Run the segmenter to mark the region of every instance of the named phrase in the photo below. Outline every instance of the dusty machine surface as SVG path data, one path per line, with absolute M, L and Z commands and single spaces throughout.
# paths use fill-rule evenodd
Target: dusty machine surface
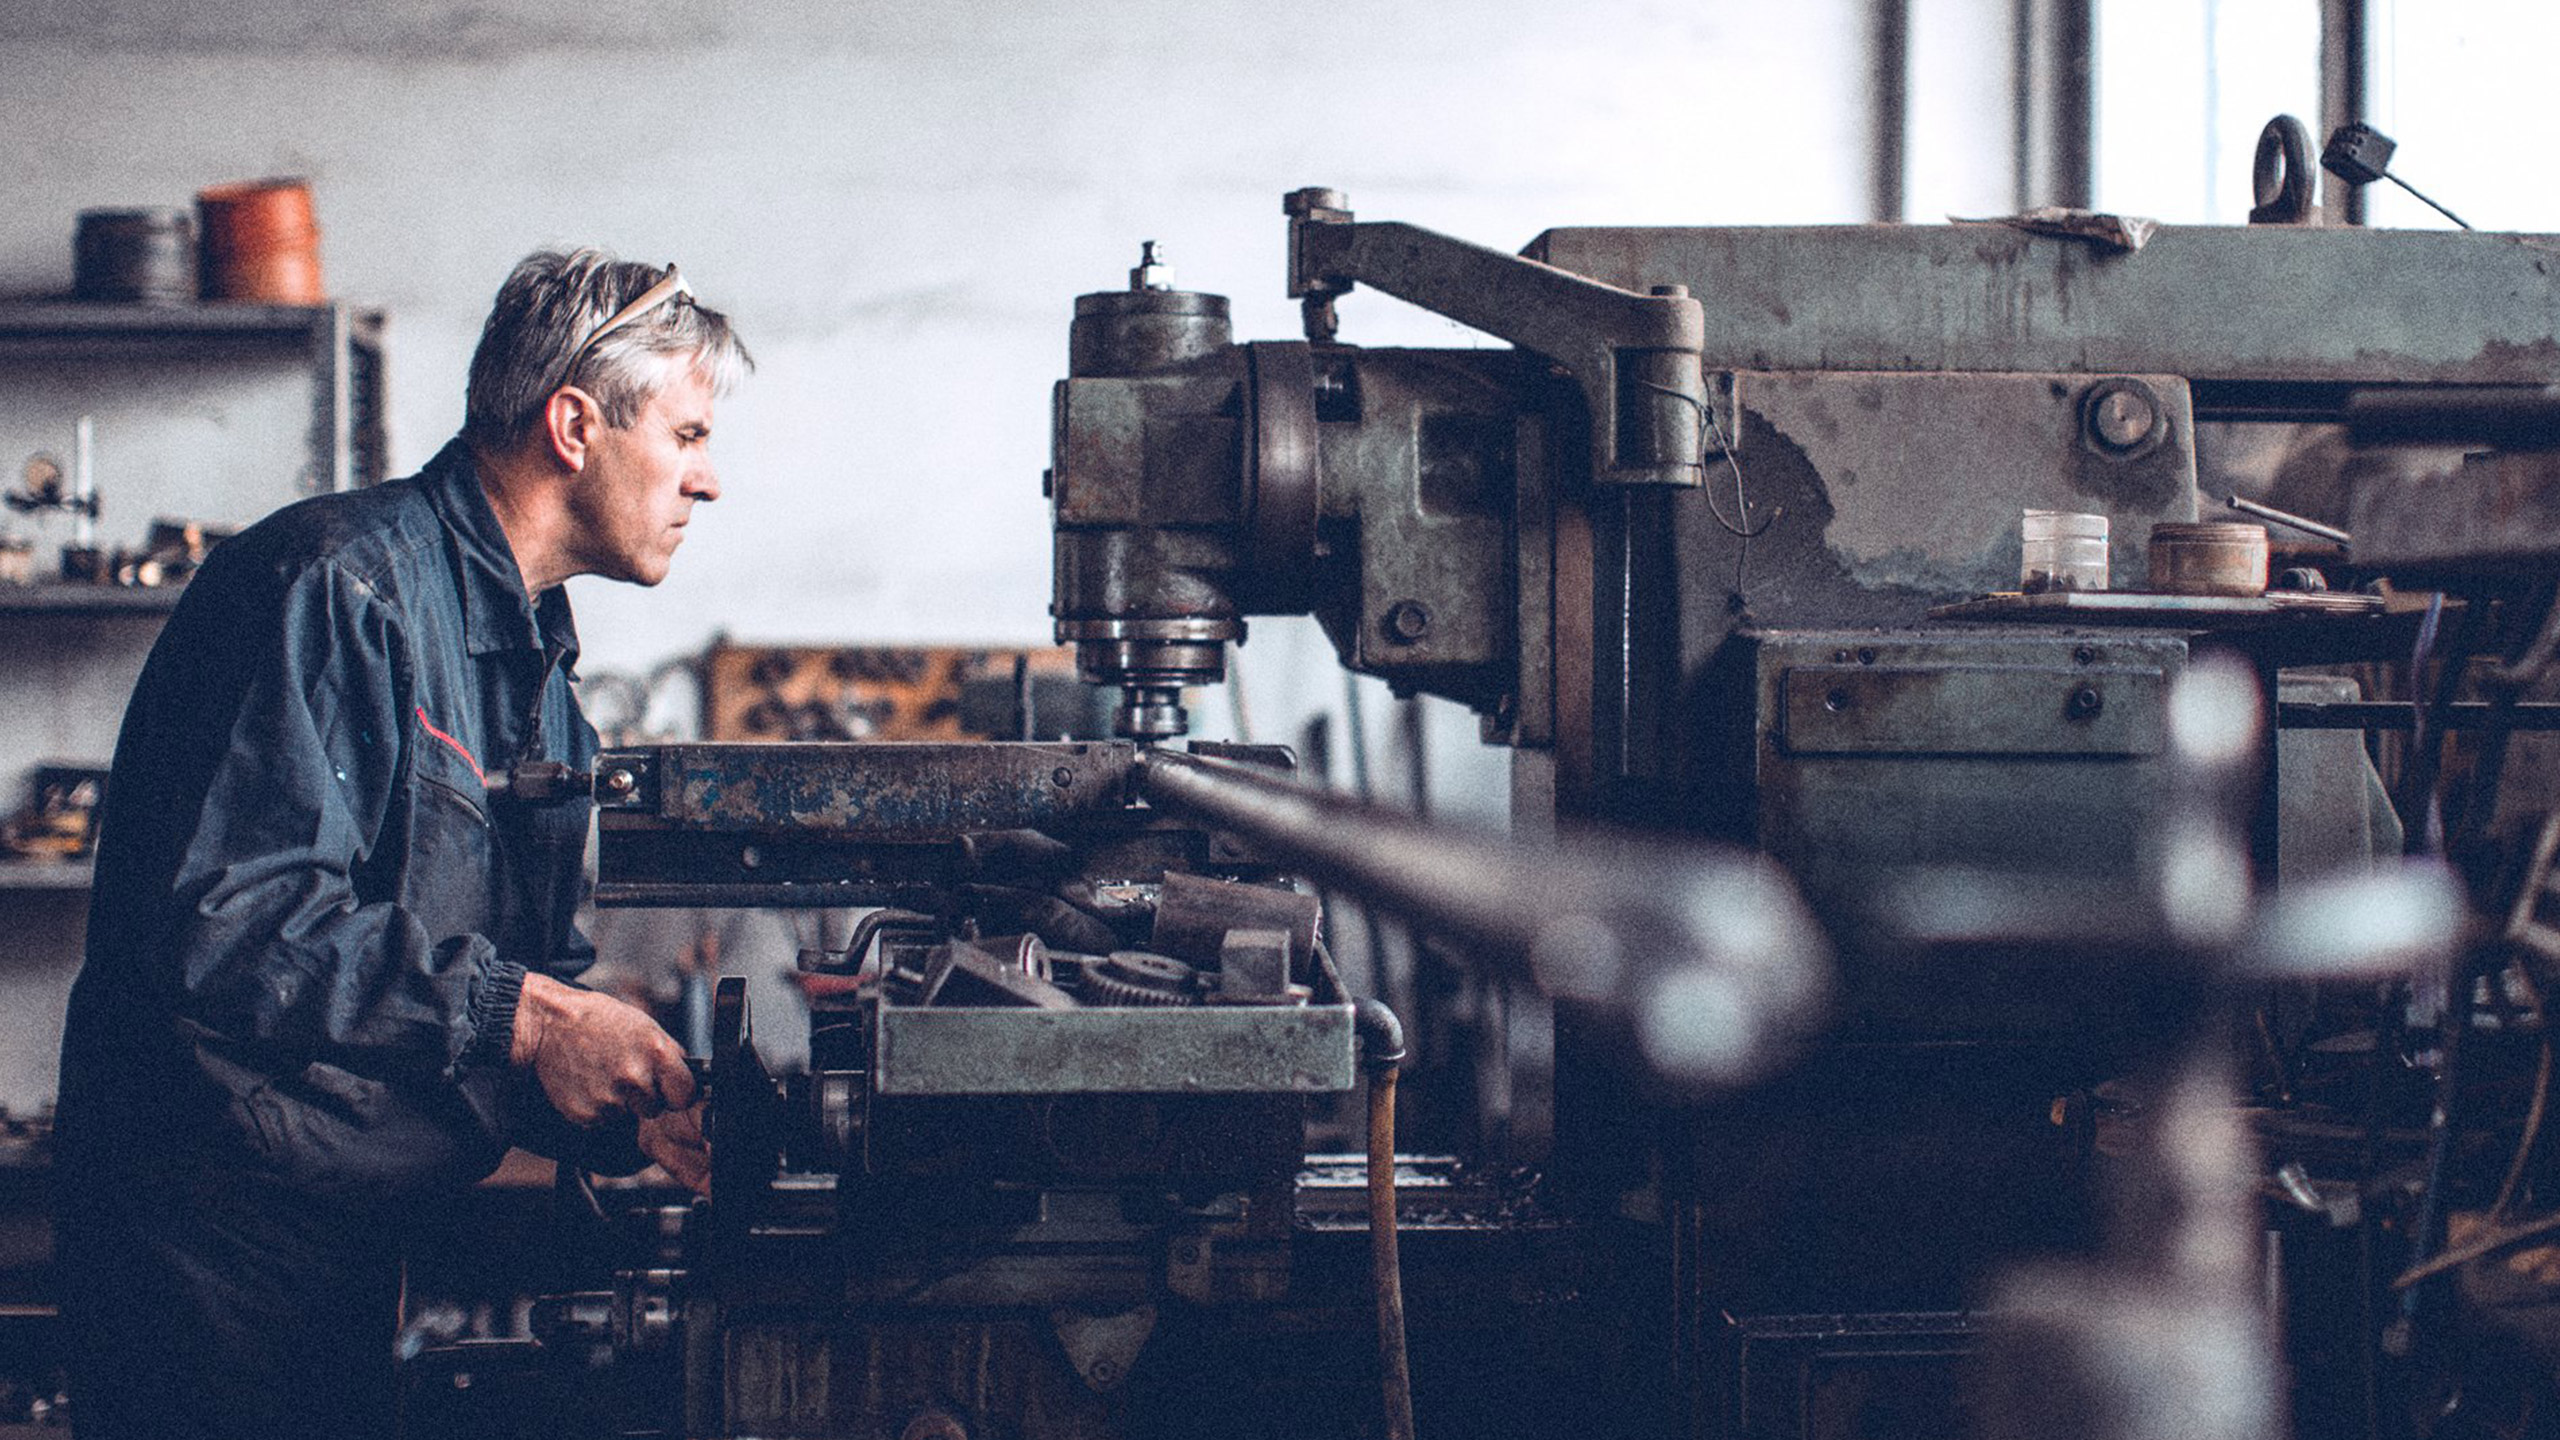
M 2510 732 L 2555 726 L 2526 692 L 2560 641 L 2546 633 L 2560 548 L 2536 522 L 2559 438 L 2560 286 L 2541 238 L 2311 227 L 2164 228 L 2133 252 L 2007 226 L 1550 230 L 1517 256 L 1354 213 L 1338 192 L 1302 189 L 1284 202 L 1305 338 L 1237 343 L 1223 297 L 1177 290 L 1151 253 L 1122 288 L 1079 297 L 1054 410 L 1055 622 L 1088 681 L 1122 688 L 1114 743 L 674 746 L 609 755 L 594 775 L 605 903 L 880 906 L 851 952 L 808 958 L 822 999 L 808 1076 L 768 1076 L 732 1003 L 710 1061 L 714 1195 L 649 1231 L 611 1289 L 549 1301 L 517 1379 L 622 1433 L 986 1440 L 1171 1436 L 2100 1437 L 2503 1434 L 2559 1411 L 2520 1273 L 2460 1269 L 2532 1238 L 2549 864 L 2560 834 L 2497 786 Z M 1340 992 L 1311 885 L 1403 920 L 1444 959 L 1553 1001 L 1555 1126 L 1534 1169 L 1435 1160 L 1395 1166 L 1405 1352 L 1383 1346 L 1388 1291 L 1350 1197 L 1385 1169 L 1303 1153 L 1308 1107 L 1390 1073 L 1388 1024 Z M 1349 668 L 1471 706 L 1513 758 L 1512 838 L 1468 837 L 1317 794 L 1270 774 L 1280 755 L 1182 754 L 1185 689 L 1218 681 L 1250 616 L 1314 614 Z M 2223 518 L 2230 456 L 2268 425 L 2357 478 L 2351 543 L 2284 544 L 2284 587 L 2240 597 L 2141 594 L 2151 526 Z M 2106 518 L 2112 591 L 2015 595 L 2028 510 Z M 1341 338 L 1333 301 L 1366 285 L 1510 342 L 1509 349 L 1370 349 Z M 2432 483 L 2371 460 L 2415 440 L 2475 455 Z M 1404 1027 L 1442 1044 L 1482 1018 L 1430 1011 Z M 2376 578 L 2450 591 L 2432 600 L 2358 590 Z

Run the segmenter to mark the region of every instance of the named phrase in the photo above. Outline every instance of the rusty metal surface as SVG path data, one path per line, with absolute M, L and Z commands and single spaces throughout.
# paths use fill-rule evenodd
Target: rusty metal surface
M 1316 1005 L 1048 1010 L 880 1006 L 876 1016 L 874 1089 L 886 1096 L 1177 1093 L 1181 1094 L 1330 1093 L 1351 1089 L 1355 1070 L 1351 1008 L 1346 1002 Z
M 598 760 L 599 804 L 608 827 L 652 826 L 685 831 L 749 834 L 815 833 L 844 840 L 933 843 L 974 831 L 1049 828 L 1126 806 L 1135 747 L 1119 742 L 1055 743 L 772 744 L 684 744 L 608 752 Z M 632 775 L 627 791 L 613 785 L 617 770 Z
M 1687 284 L 1705 306 L 1704 362 L 1711 368 L 1762 369 L 2144 372 L 2223 380 L 2545 384 L 2560 371 L 2560 237 L 2350 228 L 2165 226 L 2134 255 L 2100 256 L 2083 244 L 1999 227 L 1922 225 L 1735 228 L 1561 228 L 1541 234 L 1524 253 L 1584 276 L 1634 290 L 1667 283 Z

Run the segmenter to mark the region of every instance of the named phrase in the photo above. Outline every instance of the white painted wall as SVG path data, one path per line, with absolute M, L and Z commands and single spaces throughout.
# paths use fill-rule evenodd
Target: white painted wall
M 1868 190 L 1863 0 L 1354 1 L 1324 8 L 1230 0 L 961 0 L 940 4 L 460 0 L 16 0 L 0 5 L 0 81 L 9 204 L 0 208 L 0 294 L 66 289 L 73 215 L 84 206 L 184 203 L 203 184 L 276 173 L 313 181 L 333 292 L 390 310 L 394 470 L 421 462 L 459 422 L 464 365 L 489 297 L 512 260 L 537 244 L 598 243 L 635 258 L 680 261 L 706 301 L 733 313 L 762 368 L 721 413 L 716 448 L 728 487 L 658 592 L 577 581 L 590 667 L 639 672 L 724 630 L 747 640 L 1046 643 L 1049 556 L 1038 483 L 1073 295 L 1122 285 L 1141 238 L 1165 241 L 1186 285 L 1232 295 L 1240 338 L 1287 338 L 1298 320 L 1282 291 L 1282 192 L 1309 183 L 1345 188 L 1359 210 L 1513 247 L 1553 224 L 1811 222 L 1861 219 Z M 2007 0 L 1927 0 L 1916 9 L 1913 215 L 2005 205 Z M 1242 661 L 1260 738 L 1293 739 L 1308 712 L 1340 706 L 1343 680 L 1311 626 L 1258 620 Z M 1432 737 L 1456 809 L 1499 817 L 1503 758 L 1476 746 L 1469 717 L 1439 714 Z M 1449 323 L 1364 294 L 1343 305 L 1344 339 L 1362 343 L 1474 344 Z M 0 1013 L 36 1009 L 56 979 L 0 963 Z M 246 425 L 227 442 L 293 452 L 302 437 Z M 0 1104 L 25 1100 L 36 1066 L 0 1067 Z M 1202 697 L 1202 732 L 1224 733 L 1225 702 Z M 1389 705 L 1366 707 L 1383 756 Z

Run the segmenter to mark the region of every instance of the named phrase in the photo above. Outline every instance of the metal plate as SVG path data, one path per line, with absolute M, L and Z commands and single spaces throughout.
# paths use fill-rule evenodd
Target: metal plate
M 1135 747 L 1124 743 L 979 743 L 695 744 L 609 752 L 598 763 L 600 777 L 628 769 L 636 782 L 622 799 L 600 785 L 600 804 L 608 828 L 638 825 L 682 831 L 773 834 L 816 833 L 848 841 L 891 842 L 945 841 L 968 832 L 1053 827 L 1080 817 L 1125 808 Z
M 1930 609 L 1929 618 L 1938 620 L 2037 621 L 2137 624 L 2169 629 L 2202 629 L 2295 616 L 2355 616 L 2381 614 L 2387 606 L 2383 597 L 2358 593 L 2274 591 L 2258 596 L 2176 595 L 2126 591 L 2057 591 L 2036 594 L 1996 593 Z
M 2165 226 L 2135 255 L 2103 255 L 2082 242 L 1984 226 L 1872 225 L 1868 226 L 1556 229 L 1539 236 L 1524 253 L 1575 273 L 1632 290 L 1677 282 L 1705 301 L 1704 361 L 1709 369 L 1961 370 L 2161 373 L 2196 379 L 2547 384 L 2560 357 L 2560 240 L 2549 236 L 2341 227 Z
M 2160 751 L 2165 674 L 2159 669 L 2116 667 L 1945 666 L 1851 665 L 1791 666 L 1783 677 L 1782 745 L 1790 754 L 2041 755 L 2137 756 Z
M 1063 1011 L 883 1006 L 877 1011 L 874 1089 L 884 1096 L 1170 1093 L 1174 1094 L 1335 1093 L 1353 1088 L 1355 1041 L 1349 1004 L 1285 1006 L 1229 1006 L 1165 1009 L 1097 1007 Z

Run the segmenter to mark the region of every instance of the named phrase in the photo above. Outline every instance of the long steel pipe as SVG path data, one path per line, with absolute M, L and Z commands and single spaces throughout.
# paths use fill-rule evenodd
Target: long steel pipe
M 1720 846 L 1655 844 L 1591 832 L 1550 847 L 1422 820 L 1236 763 L 1160 750 L 1146 751 L 1139 764 L 1139 789 L 1150 805 L 1236 834 L 1266 858 L 1459 944 L 1481 963 L 1530 979 L 1549 994 L 1625 1020 L 1646 1067 L 1676 1086 L 1706 1088 L 1744 1084 L 1767 1073 L 1822 1021 L 1831 983 L 1830 948 L 1790 879 L 1767 858 Z

